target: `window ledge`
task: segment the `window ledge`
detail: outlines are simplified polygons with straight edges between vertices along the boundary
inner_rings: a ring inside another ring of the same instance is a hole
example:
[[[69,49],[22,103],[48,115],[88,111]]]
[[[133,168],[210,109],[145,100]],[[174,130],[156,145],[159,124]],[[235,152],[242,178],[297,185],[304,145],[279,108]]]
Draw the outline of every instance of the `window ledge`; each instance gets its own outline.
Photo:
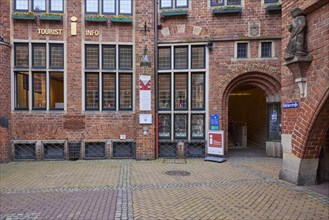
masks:
[[[98,17],[90,16],[86,16],[85,19],[86,22],[102,22],[100,23],[104,22],[107,22],[107,18],[105,17]]]
[[[281,12],[282,8],[282,6],[280,5],[268,5],[266,8],[266,12]]]
[[[237,14],[242,12],[242,8],[240,7],[235,8],[231,8],[227,7],[228,8],[214,8],[212,13],[214,14],[212,15],[227,14]]]
[[[40,20],[47,21],[62,21],[62,16],[60,15],[50,15],[52,16],[48,15],[41,15],[40,18]]]
[[[166,10],[161,12],[161,17],[167,17],[182,16],[188,16],[188,10]]]
[[[13,14],[12,17],[14,20],[34,20],[36,19],[35,15],[23,15]]]
[[[112,23],[132,23],[133,19],[130,17],[111,17],[111,19],[110,19]]]

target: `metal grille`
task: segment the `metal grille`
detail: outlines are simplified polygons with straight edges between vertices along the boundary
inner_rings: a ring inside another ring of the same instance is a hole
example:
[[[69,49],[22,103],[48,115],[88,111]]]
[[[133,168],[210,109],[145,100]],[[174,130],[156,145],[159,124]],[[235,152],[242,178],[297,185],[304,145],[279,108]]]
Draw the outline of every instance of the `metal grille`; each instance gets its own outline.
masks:
[[[113,158],[135,158],[135,143],[133,142],[113,142]]]
[[[71,160],[75,160],[79,159],[80,151],[80,142],[70,142],[68,143],[69,149],[69,159]]]
[[[192,158],[200,158],[205,157],[205,142],[189,142],[191,143],[187,143],[187,157]]]
[[[177,156],[177,142],[159,142],[158,146],[159,148],[159,157],[164,158],[176,158]]]
[[[86,142],[85,145],[85,158],[88,159],[105,158],[105,142]]]
[[[43,144],[44,148],[44,159],[64,159],[64,143],[45,143]]]
[[[36,153],[35,144],[33,143],[20,143],[18,144],[14,144],[15,152],[15,159],[36,159]]]

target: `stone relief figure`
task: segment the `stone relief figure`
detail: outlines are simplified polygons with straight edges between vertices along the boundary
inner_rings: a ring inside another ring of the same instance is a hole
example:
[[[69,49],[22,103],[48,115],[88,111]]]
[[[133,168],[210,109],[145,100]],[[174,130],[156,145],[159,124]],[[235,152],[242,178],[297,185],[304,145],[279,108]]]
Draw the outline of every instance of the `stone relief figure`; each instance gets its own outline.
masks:
[[[289,42],[285,51],[284,58],[285,60],[289,60],[299,56],[305,56],[306,54],[306,43],[305,39],[306,27],[306,19],[304,15],[302,10],[300,8],[296,8],[291,11],[291,14],[293,18],[292,25],[291,23],[288,27],[289,32],[291,33]]]

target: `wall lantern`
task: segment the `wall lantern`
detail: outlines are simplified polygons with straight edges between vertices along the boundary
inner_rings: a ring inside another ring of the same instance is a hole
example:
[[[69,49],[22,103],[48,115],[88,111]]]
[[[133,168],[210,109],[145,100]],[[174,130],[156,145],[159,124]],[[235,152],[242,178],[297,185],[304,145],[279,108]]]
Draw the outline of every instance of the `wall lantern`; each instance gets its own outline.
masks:
[[[151,64],[149,57],[147,53],[147,46],[145,46],[144,51],[144,53],[142,61],[141,60],[140,65],[141,67],[145,66],[149,66],[150,68]]]

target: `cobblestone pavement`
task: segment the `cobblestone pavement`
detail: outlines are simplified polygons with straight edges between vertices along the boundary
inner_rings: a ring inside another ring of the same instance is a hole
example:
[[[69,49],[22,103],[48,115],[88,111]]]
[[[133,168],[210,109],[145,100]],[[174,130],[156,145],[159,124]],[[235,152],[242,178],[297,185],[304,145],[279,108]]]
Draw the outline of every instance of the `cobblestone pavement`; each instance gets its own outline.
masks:
[[[282,159],[268,158],[261,154],[254,155],[233,153],[225,163],[206,162],[201,159],[189,159],[185,160],[171,159],[162,159],[151,161],[117,160],[82,161],[24,162],[14,162],[7,164],[0,164],[1,173],[0,188],[0,220],[21,219],[80,219],[84,220],[95,219],[259,219],[329,219],[329,202],[328,195],[322,195],[304,187],[300,187],[278,180],[278,174],[282,164]]]

